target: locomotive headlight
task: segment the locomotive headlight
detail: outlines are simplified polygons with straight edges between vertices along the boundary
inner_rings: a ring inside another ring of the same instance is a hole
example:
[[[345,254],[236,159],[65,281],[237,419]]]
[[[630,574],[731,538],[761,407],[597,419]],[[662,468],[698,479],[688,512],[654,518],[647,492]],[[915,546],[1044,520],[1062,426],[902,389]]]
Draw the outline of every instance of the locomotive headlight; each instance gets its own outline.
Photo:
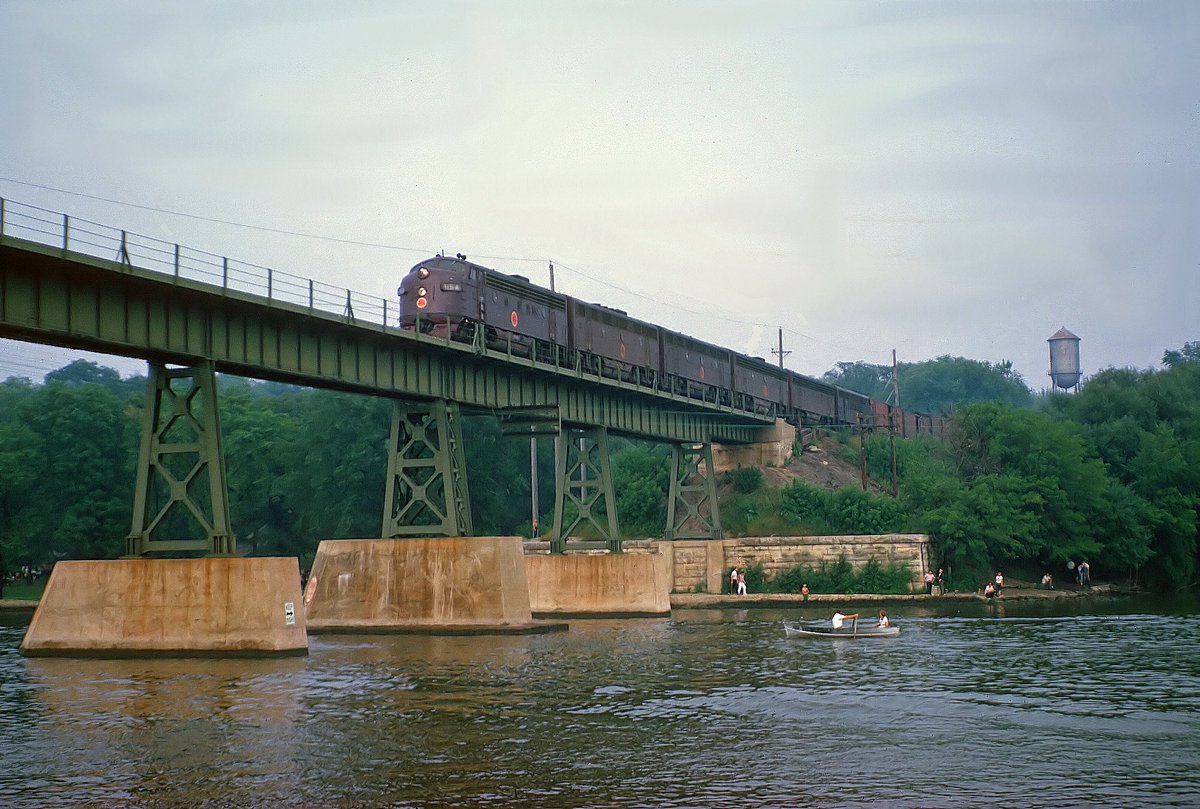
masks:
[[[448,283],[443,283],[440,288],[444,291],[449,291],[462,292],[462,284],[454,282],[450,282]]]
[[[428,295],[428,291],[424,286],[418,287],[417,292],[418,297],[424,297]]]
[[[430,273],[429,269],[425,267],[420,267],[417,272],[419,279],[425,279],[429,277]]]

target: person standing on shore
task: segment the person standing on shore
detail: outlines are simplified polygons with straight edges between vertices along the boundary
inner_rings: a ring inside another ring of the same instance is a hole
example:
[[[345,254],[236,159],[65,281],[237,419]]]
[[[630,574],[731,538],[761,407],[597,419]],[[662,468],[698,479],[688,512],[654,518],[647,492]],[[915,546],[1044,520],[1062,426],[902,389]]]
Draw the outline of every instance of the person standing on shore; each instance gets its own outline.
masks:
[[[997,571],[994,582],[997,596],[1001,596],[1004,585],[1004,578],[1001,571]]]
[[[747,595],[747,588],[745,578],[745,571],[739,571],[737,579],[737,595]]]
[[[1086,559],[1079,566],[1079,571],[1080,585],[1089,589],[1091,588],[1090,579],[1090,565]]]
[[[935,584],[938,595],[945,595],[944,574],[944,570],[939,567],[936,577]]]
[[[809,593],[809,589],[807,583],[802,583],[801,593],[803,602],[808,602]]]
[[[934,582],[935,578],[932,569],[929,569],[924,576],[924,581],[926,588],[926,595],[932,595]]]
[[[731,570],[729,592],[731,594],[736,594],[738,585],[738,568],[735,567]]]

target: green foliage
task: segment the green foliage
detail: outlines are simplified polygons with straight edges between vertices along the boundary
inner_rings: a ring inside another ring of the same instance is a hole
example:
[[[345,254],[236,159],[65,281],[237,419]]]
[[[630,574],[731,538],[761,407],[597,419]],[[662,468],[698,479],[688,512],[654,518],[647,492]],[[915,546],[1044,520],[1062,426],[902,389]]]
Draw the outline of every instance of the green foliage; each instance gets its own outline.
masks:
[[[771,592],[770,587],[770,583],[766,577],[764,565],[758,563],[749,565],[745,569],[745,576],[748,593],[754,593]]]
[[[761,470],[743,469],[729,473],[730,492],[721,502],[723,524],[730,535],[775,535],[930,532],[940,561],[954,580],[970,586],[1002,568],[1060,569],[1067,560],[1090,560],[1095,578],[1130,578],[1167,590],[1196,583],[1200,510],[1200,343],[1186,343],[1180,351],[1166,351],[1162,370],[1108,369],[1093,376],[1076,395],[1051,396],[1043,410],[1022,409],[1028,390],[1006,362],[995,365],[948,357],[900,368],[905,408],[944,412],[954,407],[947,440],[911,439],[895,442],[899,498],[865,492],[854,486],[829,491],[798,482],[781,489],[763,486]],[[44,385],[16,377],[0,383],[0,547],[10,568],[68,558],[108,558],[122,553],[128,528],[146,379],[121,379],[111,370],[81,360],[49,374]],[[294,554],[309,560],[320,539],[379,535],[383,506],[391,403],[384,399],[223,377],[218,382],[232,520],[241,550],[257,554]],[[528,533],[530,526],[529,442],[501,437],[494,418],[471,417],[463,423],[475,530],[491,534]],[[613,439],[613,476],[623,536],[661,536],[666,519],[671,457],[666,447]],[[806,576],[812,591],[887,588],[887,571],[868,565],[853,581],[844,565],[786,574],[751,588],[786,587],[791,576]],[[829,373],[831,381],[878,396],[886,394],[891,368],[850,362]],[[542,529],[552,520],[554,481],[552,442],[541,441],[537,452]],[[874,481],[891,483],[891,447],[885,435],[867,437],[867,465]],[[858,436],[842,432],[836,453],[858,465]]]
[[[804,584],[808,585],[810,593],[865,594],[871,593],[892,594],[903,594],[909,592],[911,573],[905,566],[894,564],[882,565],[873,557],[856,571],[845,556],[841,555],[833,563],[821,562],[815,570],[809,566],[796,566],[782,571],[766,584],[767,592],[790,593],[800,593]]]
[[[1200,341],[1193,341],[1189,342],[1185,342],[1182,348],[1178,350],[1165,350],[1162,360],[1162,364],[1168,368],[1177,368],[1188,362],[1196,363],[1200,363]]]
[[[742,494],[751,494],[761,488],[763,481],[762,470],[756,467],[738,467],[727,472],[725,476],[735,492]]]
[[[1026,407],[1032,403],[1032,394],[1019,373],[1014,370],[1010,361],[992,363],[947,355],[917,363],[899,363],[897,367],[902,405],[908,411],[947,416],[955,407],[973,402],[992,401]],[[848,363],[842,362],[823,375],[822,380],[886,401],[893,401],[892,366],[860,362]]]
[[[666,523],[666,511],[670,480],[670,456],[665,449],[639,442],[612,452],[613,480],[622,535],[630,537],[661,537]]]
[[[823,534],[864,533],[886,533],[901,530],[905,520],[904,509],[893,498],[869,493],[853,487],[830,491],[820,489],[802,481],[794,481],[782,491],[780,513],[786,518]]]

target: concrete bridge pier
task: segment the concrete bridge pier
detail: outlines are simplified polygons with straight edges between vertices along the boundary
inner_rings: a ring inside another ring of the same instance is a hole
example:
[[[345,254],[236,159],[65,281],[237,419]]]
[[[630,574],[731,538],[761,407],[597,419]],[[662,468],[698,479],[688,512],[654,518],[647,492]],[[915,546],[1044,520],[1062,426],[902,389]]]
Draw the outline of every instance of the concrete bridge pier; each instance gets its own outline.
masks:
[[[270,656],[307,654],[308,644],[300,591],[298,561],[294,558],[255,558],[211,557],[199,559],[130,559],[99,561],[63,561],[56,564],[20,647],[21,654],[29,656],[106,657],[185,656]]]
[[[672,557],[653,545],[649,552],[533,554],[524,557],[532,613],[535,617],[554,618],[577,617],[652,617],[670,615]]]
[[[303,598],[308,630],[315,633],[522,634],[565,630],[567,625],[533,621],[520,537],[424,537],[395,539],[326,540],[320,543]]]
[[[754,441],[741,444],[713,444],[714,469],[718,474],[742,466],[767,466],[782,467],[789,461],[797,434],[796,428],[781,419],[776,419],[774,426],[761,428],[754,431]]]

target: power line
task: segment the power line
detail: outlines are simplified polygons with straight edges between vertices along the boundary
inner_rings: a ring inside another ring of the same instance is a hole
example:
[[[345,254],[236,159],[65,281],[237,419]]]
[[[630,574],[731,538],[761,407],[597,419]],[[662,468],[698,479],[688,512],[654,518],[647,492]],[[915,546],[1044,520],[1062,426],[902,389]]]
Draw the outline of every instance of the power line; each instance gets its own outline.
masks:
[[[257,231],[355,246],[433,255],[438,254],[439,250],[398,245],[329,236],[320,234],[246,223],[195,214],[96,195],[0,176],[0,181],[51,192],[183,218]],[[771,328],[776,325],[729,316],[713,310],[703,311],[662,300],[595,276],[552,259],[478,254],[474,257],[490,261],[533,262],[552,263],[590,281],[651,303],[689,314],[753,328]],[[848,346],[813,336],[784,325],[783,330],[796,337],[841,350],[850,350]]]

